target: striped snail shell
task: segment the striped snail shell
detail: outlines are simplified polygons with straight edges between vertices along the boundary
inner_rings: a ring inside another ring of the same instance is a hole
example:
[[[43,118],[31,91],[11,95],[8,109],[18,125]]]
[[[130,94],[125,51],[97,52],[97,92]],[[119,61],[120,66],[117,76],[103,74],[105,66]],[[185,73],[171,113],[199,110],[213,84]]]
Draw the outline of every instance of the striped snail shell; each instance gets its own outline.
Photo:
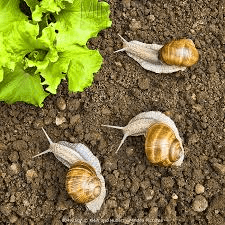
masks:
[[[95,213],[100,209],[103,203],[106,194],[105,183],[103,176],[101,174],[101,168],[100,163],[96,156],[94,156],[90,149],[83,144],[79,143],[70,143],[65,141],[61,141],[57,143],[52,142],[51,140],[43,128],[42,128],[50,144],[49,149],[45,151],[34,156],[33,158],[47,153],[52,152],[59,161],[69,168],[66,178],[66,188],[69,194],[76,202],[81,203],[85,203],[88,209]]]
[[[192,40],[188,39],[181,39],[179,40],[174,40],[164,45],[160,50],[160,54],[159,58],[165,63],[169,65],[175,65],[180,66],[189,67],[193,65],[197,62],[199,58],[199,54]]]
[[[97,176],[95,171],[93,167],[89,164],[85,162],[81,161],[77,162],[71,166],[66,176],[66,188],[68,193],[72,198],[75,201],[79,203],[85,203],[89,202],[93,200],[99,196],[101,192],[101,182]]]
[[[154,111],[144,112],[139,114],[130,120],[130,122],[124,127],[115,126],[107,125],[102,125],[111,128],[121,129],[124,134],[123,138],[116,152],[118,151],[128,136],[134,136],[145,135],[146,138],[145,143],[145,150],[148,160],[152,163],[157,165],[166,166],[179,166],[182,164],[184,157],[184,149],[182,145],[182,141],[179,135],[178,129],[173,121],[169,117],[164,114],[160,112]]]
[[[175,134],[171,128],[167,125],[163,123],[156,123],[151,125],[150,125],[148,129],[146,134],[145,145],[145,152],[148,159],[151,163],[163,166],[170,166],[178,160],[182,154],[182,149],[180,143],[176,137]]]
[[[123,42],[123,48],[116,51],[116,52],[125,51],[128,55],[139,63],[144,69],[157,73],[171,73],[179,71],[184,71],[186,68],[191,66],[197,62],[199,58],[199,54],[192,40],[186,39],[174,40],[165,45],[152,44],[148,44],[137,41],[131,41],[129,42],[119,35]]]

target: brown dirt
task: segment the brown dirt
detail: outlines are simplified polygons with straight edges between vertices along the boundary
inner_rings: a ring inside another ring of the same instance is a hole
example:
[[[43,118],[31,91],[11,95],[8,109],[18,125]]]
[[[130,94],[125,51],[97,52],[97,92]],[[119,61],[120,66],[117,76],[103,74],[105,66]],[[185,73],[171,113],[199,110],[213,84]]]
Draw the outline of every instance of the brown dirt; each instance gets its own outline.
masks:
[[[224,26],[225,0],[156,1],[138,0],[109,0],[113,24],[111,28],[100,33],[99,37],[90,41],[90,47],[99,49],[104,59],[102,69],[95,77],[93,85],[82,93],[68,94],[66,82],[60,85],[57,95],[47,97],[42,109],[22,103],[10,105],[0,102],[0,224],[101,224],[202,224],[225,225],[225,187],[224,172],[225,162],[224,95],[225,73],[225,33]],[[78,142],[86,144],[100,160],[106,184],[107,194],[104,204],[98,214],[93,214],[82,205],[77,204],[68,197],[64,185],[67,168],[50,153],[34,160],[32,156],[48,148],[49,145],[40,127],[45,128],[54,142],[61,141]],[[185,150],[185,160],[180,168],[164,168],[151,165],[146,159],[144,151],[144,137],[129,137],[118,153],[114,154],[122,137],[121,131],[101,127],[101,123],[124,126],[138,113],[152,110],[166,112],[175,122],[182,137]],[[125,53],[112,54],[116,50],[122,47],[122,42],[116,33],[120,33],[126,40],[137,40],[147,43],[156,43],[163,44],[174,38],[187,37],[194,41],[202,57],[198,64],[184,71],[171,74],[155,74],[145,70]],[[202,184],[205,189],[202,194],[209,204],[204,212],[195,212],[192,207],[197,195],[195,189],[196,184]],[[57,127],[55,122],[57,117],[64,117],[67,121]],[[175,201],[172,197],[173,193],[179,197]],[[63,100],[67,107],[62,111]]]

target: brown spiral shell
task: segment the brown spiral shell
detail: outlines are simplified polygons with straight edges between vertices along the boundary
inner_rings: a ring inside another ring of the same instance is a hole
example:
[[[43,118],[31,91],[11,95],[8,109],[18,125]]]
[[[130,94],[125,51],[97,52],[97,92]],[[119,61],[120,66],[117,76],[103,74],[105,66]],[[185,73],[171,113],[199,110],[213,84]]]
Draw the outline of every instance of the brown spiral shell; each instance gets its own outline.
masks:
[[[175,162],[181,157],[182,151],[180,143],[177,139],[174,133],[171,128],[167,125],[162,123],[155,123],[149,127],[146,134],[145,147],[145,152],[149,161],[154,164],[160,165],[163,166],[170,166]]]
[[[199,54],[192,40],[188,39],[182,39],[178,40],[174,40],[164,45],[161,49],[159,53],[159,58],[165,63],[169,65],[175,65],[180,66],[189,67],[196,63],[198,63],[197,62],[199,58]]]
[[[99,196],[101,192],[101,183],[99,179],[96,175],[94,168],[87,163],[82,161],[78,161],[72,166],[71,167],[68,172],[66,178],[66,188],[68,193],[72,198],[75,201],[79,203],[85,203],[89,202],[93,200]]]

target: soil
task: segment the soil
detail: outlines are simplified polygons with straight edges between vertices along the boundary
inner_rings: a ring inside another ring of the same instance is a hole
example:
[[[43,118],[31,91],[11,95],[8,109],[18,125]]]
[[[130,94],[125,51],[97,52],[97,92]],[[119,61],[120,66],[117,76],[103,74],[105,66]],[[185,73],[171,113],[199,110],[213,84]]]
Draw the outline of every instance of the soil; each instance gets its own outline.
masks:
[[[1,101],[0,106],[0,224],[55,224],[59,225],[67,224],[200,224],[225,225],[225,130],[224,126],[225,96],[225,31],[224,26],[225,0],[156,1],[138,0],[110,0],[112,27],[101,32],[97,38],[90,40],[89,47],[100,51],[104,59],[101,71],[95,75],[93,85],[81,93],[68,93],[66,81],[62,82],[56,95],[51,95],[45,100],[43,109],[23,103],[8,105]],[[54,157],[51,153],[32,159],[34,155],[47,149],[49,144],[40,127],[44,127],[54,142],[63,141],[86,144],[100,160],[106,184],[107,194],[101,210],[94,214],[87,210],[85,205],[75,203],[68,195],[65,189],[65,177],[68,169]],[[146,111],[164,111],[176,124],[183,141],[186,156],[181,167],[163,167],[155,166],[146,159],[144,148],[144,137],[128,137],[118,153],[115,152],[123,136],[121,131],[104,127],[100,124],[124,126],[136,115]],[[172,39],[185,37],[193,40],[200,53],[200,62],[182,72],[170,74],[157,74],[145,70],[124,52],[112,53],[122,47],[122,42],[117,33],[120,33],[127,41],[137,40],[142,42],[164,44]]]

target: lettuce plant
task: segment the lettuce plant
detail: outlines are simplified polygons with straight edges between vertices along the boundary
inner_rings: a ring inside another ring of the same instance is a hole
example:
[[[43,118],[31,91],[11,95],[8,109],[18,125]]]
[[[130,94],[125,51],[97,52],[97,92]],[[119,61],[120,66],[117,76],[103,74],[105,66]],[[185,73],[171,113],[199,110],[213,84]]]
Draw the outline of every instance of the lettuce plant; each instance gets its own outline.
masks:
[[[62,79],[67,79],[69,92],[80,92],[92,84],[93,76],[100,68],[102,63],[102,58],[100,54],[97,50],[91,50],[87,48],[86,43],[92,37],[96,37],[99,31],[112,25],[109,16],[109,5],[105,2],[100,2],[97,0],[44,0],[40,1],[34,0],[5,0],[0,2],[0,101],[4,101],[10,104],[17,101],[21,101],[42,107],[45,98],[51,93],[56,94],[57,88]]]

